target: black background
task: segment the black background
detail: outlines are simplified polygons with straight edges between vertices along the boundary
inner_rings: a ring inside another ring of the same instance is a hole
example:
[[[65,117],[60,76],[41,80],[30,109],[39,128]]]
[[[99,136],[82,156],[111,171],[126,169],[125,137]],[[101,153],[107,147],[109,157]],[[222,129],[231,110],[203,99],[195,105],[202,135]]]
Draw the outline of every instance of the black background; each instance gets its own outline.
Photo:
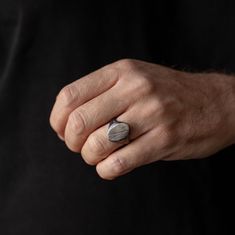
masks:
[[[78,78],[107,64],[122,58],[134,58],[191,71],[216,71],[228,73],[235,73],[235,1],[190,0],[172,1],[168,0],[146,1],[97,1],[73,0],[69,1],[49,0],[27,0],[23,1],[1,0],[0,5],[0,234],[5,235],[32,234],[36,235],[67,234],[92,235],[155,234],[159,235],[234,234],[233,217],[229,214],[234,212],[234,196],[232,192],[234,185],[234,145],[211,157],[201,160],[169,162],[158,162],[138,169],[114,181],[106,181],[99,178],[94,167],[86,165],[79,154],[71,153],[50,128],[49,123],[49,115],[56,96],[62,87]]]

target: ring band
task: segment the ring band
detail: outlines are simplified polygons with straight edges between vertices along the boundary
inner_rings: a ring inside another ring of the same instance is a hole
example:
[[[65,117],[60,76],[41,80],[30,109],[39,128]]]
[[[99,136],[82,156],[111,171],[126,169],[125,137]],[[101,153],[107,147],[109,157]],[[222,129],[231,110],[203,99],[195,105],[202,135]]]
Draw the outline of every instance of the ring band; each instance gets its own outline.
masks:
[[[129,138],[129,136],[130,128],[128,124],[124,122],[120,122],[115,119],[112,119],[109,124],[107,133],[109,141],[114,142],[118,142]]]

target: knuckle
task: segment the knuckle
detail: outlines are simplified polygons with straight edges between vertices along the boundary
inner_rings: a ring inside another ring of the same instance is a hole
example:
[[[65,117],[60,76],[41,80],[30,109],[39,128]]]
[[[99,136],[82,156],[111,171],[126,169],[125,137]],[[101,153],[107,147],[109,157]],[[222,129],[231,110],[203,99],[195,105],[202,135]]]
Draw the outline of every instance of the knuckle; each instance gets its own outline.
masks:
[[[160,118],[162,118],[166,117],[166,115],[169,111],[169,110],[165,102],[159,98],[158,97],[155,101],[156,111],[158,114]]]
[[[149,107],[150,106],[153,113],[153,114],[157,115],[159,119],[164,120],[171,120],[172,118],[176,113],[174,112],[174,108],[175,104],[173,103],[176,101],[171,101],[171,98],[167,98],[159,96],[156,94],[154,95],[153,95],[149,103]]]
[[[136,61],[132,59],[126,58],[124,59],[122,59],[115,62],[115,65],[117,65],[117,67],[124,68],[124,69],[128,69],[132,68],[136,66]]]
[[[143,95],[147,95],[151,94],[155,92],[155,84],[152,78],[151,78],[146,75],[141,75],[143,76],[140,76],[136,79],[135,84],[136,82],[137,89],[139,93],[139,94]]]
[[[81,134],[83,130],[87,127],[87,120],[86,115],[84,111],[79,109],[80,110],[76,110],[71,113],[68,120],[69,125],[71,130],[76,134]]]
[[[61,100],[65,105],[69,105],[74,99],[76,95],[76,90],[74,86],[70,84],[71,85],[68,85],[63,88],[62,88],[57,97],[57,99]]]
[[[110,177],[109,174],[108,176],[106,172],[105,174],[105,172],[102,168],[101,166],[100,168],[100,164],[97,164],[96,167],[96,171],[97,173],[102,179],[107,180],[113,180],[114,178],[115,177]]]
[[[50,113],[49,121],[51,128],[58,134],[63,135],[64,130],[64,126],[63,121],[64,116],[61,115],[61,116],[56,113],[53,110],[51,114]]]
[[[162,98],[161,97],[157,97],[155,100],[156,108],[157,109],[156,112],[161,120],[165,120],[166,123],[171,123],[175,121],[183,111],[184,109],[184,105],[175,98],[170,97],[166,97]]]
[[[161,119],[161,117],[159,113],[159,109],[162,109],[159,106],[158,100],[156,99],[150,99],[152,100],[148,100],[148,101],[145,105],[143,110],[144,116],[148,118],[155,117],[159,119]]]
[[[95,166],[97,163],[95,160],[83,158],[86,163],[91,166]]]
[[[72,151],[72,152],[79,153],[81,150],[78,145],[77,145],[74,143],[67,141],[67,139],[65,139],[66,147],[67,145],[68,149]]]
[[[129,169],[127,162],[123,159],[120,158],[120,157],[116,157],[112,159],[111,168],[110,170],[112,175],[114,176],[118,176],[122,174],[128,170],[126,169]]]
[[[87,154],[84,149],[81,150],[81,154],[83,158],[83,159],[87,164],[92,166],[97,164],[97,161],[94,156],[95,155]]]

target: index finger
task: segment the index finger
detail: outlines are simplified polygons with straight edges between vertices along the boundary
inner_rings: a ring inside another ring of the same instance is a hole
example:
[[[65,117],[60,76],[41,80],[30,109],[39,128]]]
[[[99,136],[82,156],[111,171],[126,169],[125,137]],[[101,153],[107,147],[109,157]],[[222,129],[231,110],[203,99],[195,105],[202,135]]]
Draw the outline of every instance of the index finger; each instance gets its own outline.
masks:
[[[103,93],[115,85],[118,80],[118,70],[108,65],[104,67],[83,77],[64,87],[59,93],[57,97],[50,116],[50,123],[53,129],[62,137],[64,136],[64,131],[67,121],[69,114],[79,106],[94,98],[99,95]]]

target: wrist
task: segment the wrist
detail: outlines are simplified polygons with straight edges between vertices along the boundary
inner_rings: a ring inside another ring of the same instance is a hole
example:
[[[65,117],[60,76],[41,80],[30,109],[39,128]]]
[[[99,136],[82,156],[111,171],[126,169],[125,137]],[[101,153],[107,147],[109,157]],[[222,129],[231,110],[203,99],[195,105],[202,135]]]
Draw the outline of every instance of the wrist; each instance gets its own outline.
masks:
[[[215,73],[213,73],[209,75],[214,80],[213,83],[215,84],[217,92],[217,97],[214,98],[218,100],[218,105],[222,106],[218,109],[222,112],[222,116],[224,120],[222,129],[224,129],[224,136],[222,133],[221,138],[225,138],[226,141],[227,139],[226,145],[228,146],[234,144],[235,144],[235,77],[230,75],[221,74]]]

